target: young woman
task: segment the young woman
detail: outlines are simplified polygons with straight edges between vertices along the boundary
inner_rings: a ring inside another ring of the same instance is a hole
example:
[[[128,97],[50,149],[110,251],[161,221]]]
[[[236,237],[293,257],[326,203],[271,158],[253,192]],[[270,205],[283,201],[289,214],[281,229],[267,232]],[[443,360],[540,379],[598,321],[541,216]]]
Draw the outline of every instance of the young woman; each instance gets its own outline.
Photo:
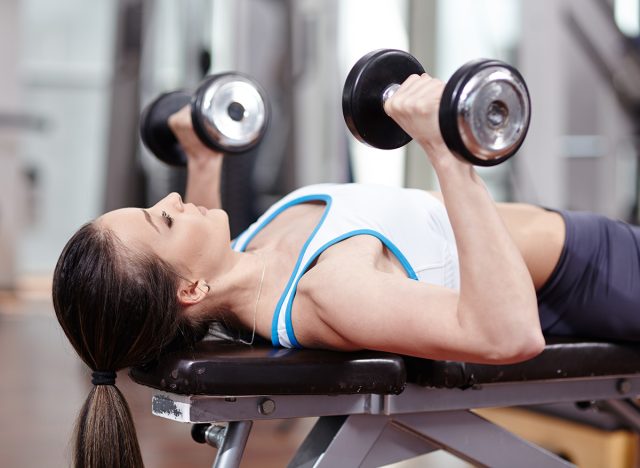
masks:
[[[551,211],[528,205],[495,205],[473,167],[453,156],[443,143],[438,126],[438,107],[443,83],[426,75],[410,77],[386,104],[386,111],[422,146],[439,179],[443,194],[373,186],[326,184],[302,188],[275,205],[232,243],[225,212],[221,210],[218,186],[223,156],[204,147],[193,133],[188,108],[172,115],[169,124],[189,157],[186,202],[173,193],[147,209],[128,208],[107,213],[78,230],[61,254],[54,276],[53,297],[58,320],[79,355],[93,371],[94,385],[78,419],[75,463],[79,466],[141,466],[142,462],[126,403],[114,385],[115,371],[150,360],[172,342],[192,341],[200,337],[210,321],[218,320],[271,340],[276,345],[328,348],[338,350],[375,349],[428,358],[507,364],[536,356],[544,346],[543,332],[587,335],[618,339],[639,339],[640,325],[636,310],[640,304],[640,229],[593,215]]]

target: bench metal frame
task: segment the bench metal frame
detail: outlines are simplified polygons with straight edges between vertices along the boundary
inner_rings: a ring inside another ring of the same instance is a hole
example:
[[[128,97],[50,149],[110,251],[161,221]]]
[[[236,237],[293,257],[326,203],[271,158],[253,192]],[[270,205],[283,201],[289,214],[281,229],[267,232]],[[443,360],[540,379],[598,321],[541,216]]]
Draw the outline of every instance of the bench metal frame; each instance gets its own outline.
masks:
[[[619,401],[640,396],[640,375],[634,374],[478,384],[465,389],[425,387],[410,383],[398,395],[358,394],[304,395],[184,395],[155,390],[152,399],[152,410],[155,415],[186,423],[229,423],[215,444],[219,449],[213,467],[218,468],[238,468],[254,420],[320,417],[291,461],[289,467],[374,467],[399,461],[441,449],[478,466],[513,467],[516,459],[519,467],[565,467],[573,465],[553,454],[522,439],[472,412],[476,408],[517,406],[564,402],[602,401],[634,430],[640,431],[640,418],[636,406]]]

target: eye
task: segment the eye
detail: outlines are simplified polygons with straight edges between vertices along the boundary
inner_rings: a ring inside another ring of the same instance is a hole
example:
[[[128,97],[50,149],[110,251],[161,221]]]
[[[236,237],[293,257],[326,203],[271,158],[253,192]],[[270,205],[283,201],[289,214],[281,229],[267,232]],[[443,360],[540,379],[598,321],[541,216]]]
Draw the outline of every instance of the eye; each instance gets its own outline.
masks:
[[[162,216],[164,219],[168,227],[171,228],[173,224],[173,219],[167,212],[163,211],[162,212]]]

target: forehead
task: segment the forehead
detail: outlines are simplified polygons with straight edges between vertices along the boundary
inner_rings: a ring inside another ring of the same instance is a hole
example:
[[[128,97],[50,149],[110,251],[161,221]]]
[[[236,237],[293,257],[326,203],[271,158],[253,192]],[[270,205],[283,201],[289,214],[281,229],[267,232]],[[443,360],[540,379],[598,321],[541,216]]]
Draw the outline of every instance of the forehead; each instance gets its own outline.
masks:
[[[105,226],[111,228],[115,227],[120,224],[128,222],[135,222],[136,218],[140,217],[142,219],[143,217],[141,209],[137,208],[123,208],[108,212],[99,217],[96,221]]]
[[[124,208],[109,212],[99,217],[96,222],[115,233],[122,241],[126,242],[134,240],[142,240],[147,237],[157,233],[157,226],[154,226],[149,217],[148,213],[139,208]]]

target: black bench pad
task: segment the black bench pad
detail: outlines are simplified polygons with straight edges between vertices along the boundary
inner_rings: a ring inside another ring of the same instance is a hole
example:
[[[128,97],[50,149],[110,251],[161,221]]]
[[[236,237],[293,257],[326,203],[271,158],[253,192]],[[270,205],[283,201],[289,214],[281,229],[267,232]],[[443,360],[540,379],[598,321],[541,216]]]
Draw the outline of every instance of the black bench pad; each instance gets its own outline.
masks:
[[[172,393],[193,395],[300,395],[373,393],[378,394],[398,394],[404,389],[406,380],[404,362],[401,356],[388,353],[366,351],[346,353],[307,349],[303,350],[275,348],[263,344],[251,346],[222,342],[204,341],[197,344],[195,349],[166,354],[157,361],[142,367],[131,368],[130,375],[138,383]]]
[[[466,388],[481,384],[542,380],[562,378],[597,377],[634,374],[640,373],[640,344],[593,341],[581,341],[547,336],[547,345],[542,353],[529,361],[507,365],[493,365],[473,364],[449,361],[435,361],[406,357],[408,380],[419,385],[450,388]]]
[[[253,346],[207,341],[198,343],[194,349],[166,354],[156,361],[145,366],[131,369],[130,374],[137,383],[176,394],[225,396],[260,395],[369,394],[399,394],[408,382],[430,387],[467,388],[479,384],[635,374],[640,373],[640,344],[574,341],[550,338],[544,351],[534,359],[513,365],[484,365],[445,361],[435,361],[370,351],[348,353],[306,349],[302,350],[274,348],[263,344]]]

